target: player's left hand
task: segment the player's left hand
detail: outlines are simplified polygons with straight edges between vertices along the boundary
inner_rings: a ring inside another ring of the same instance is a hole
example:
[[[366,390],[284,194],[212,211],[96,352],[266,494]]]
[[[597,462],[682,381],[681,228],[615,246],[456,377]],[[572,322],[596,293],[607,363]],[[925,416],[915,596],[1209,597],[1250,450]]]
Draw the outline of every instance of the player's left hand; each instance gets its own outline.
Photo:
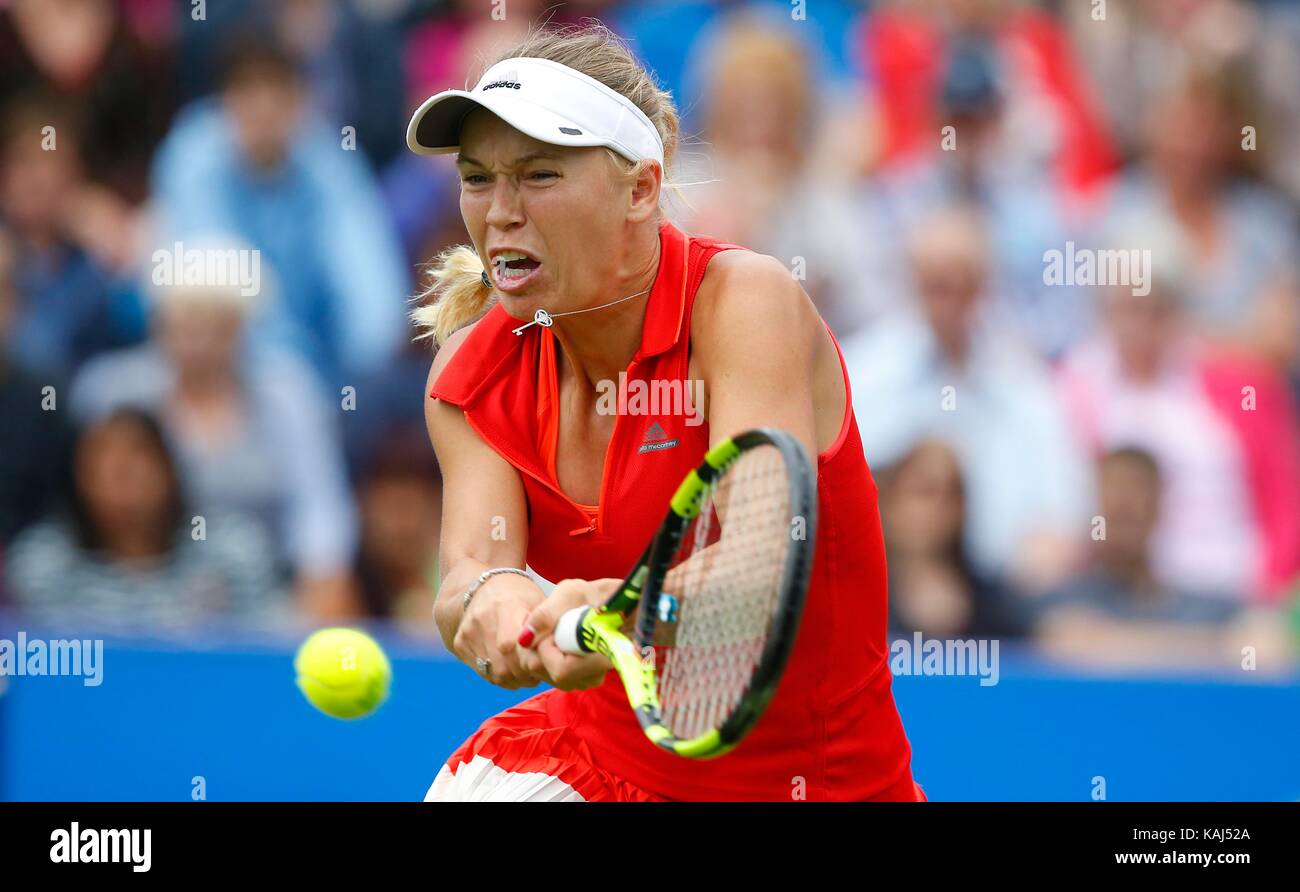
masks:
[[[539,676],[547,675],[560,690],[588,689],[599,686],[613,666],[606,657],[596,654],[578,656],[565,653],[555,644],[553,636],[555,626],[561,615],[575,607],[600,605],[608,601],[623,580],[608,578],[596,580],[571,579],[560,581],[545,600],[531,611],[520,634],[518,655],[524,668]]]

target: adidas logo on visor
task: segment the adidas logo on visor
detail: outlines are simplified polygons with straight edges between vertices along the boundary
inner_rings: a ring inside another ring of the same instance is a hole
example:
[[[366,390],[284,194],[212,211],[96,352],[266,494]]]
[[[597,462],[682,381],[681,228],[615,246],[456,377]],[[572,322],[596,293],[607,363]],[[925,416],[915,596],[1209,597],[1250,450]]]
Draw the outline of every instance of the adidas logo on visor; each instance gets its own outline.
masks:
[[[481,88],[483,92],[497,88],[522,89],[517,70],[511,69],[501,73],[500,78],[485,85]]]

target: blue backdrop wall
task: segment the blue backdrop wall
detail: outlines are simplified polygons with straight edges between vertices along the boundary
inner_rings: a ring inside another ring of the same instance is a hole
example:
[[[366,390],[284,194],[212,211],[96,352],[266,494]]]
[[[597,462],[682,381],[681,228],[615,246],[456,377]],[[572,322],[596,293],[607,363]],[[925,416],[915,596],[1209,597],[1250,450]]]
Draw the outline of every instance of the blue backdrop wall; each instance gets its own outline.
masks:
[[[491,688],[444,654],[386,637],[396,676],[390,700],[375,716],[356,722],[337,722],[311,710],[293,684],[293,642],[258,639],[176,643],[115,639],[106,640],[102,684],[91,688],[75,677],[11,677],[0,681],[0,798],[15,800],[187,800],[200,777],[208,800],[409,800],[420,799],[444,757],[488,715],[528,695]],[[1070,674],[1003,650],[999,684],[981,687],[976,678],[896,677],[895,692],[914,751],[914,773],[933,800],[1088,800],[1096,777],[1104,777],[1109,800],[1300,800],[1300,678],[1239,682],[1222,679],[1090,678]]]

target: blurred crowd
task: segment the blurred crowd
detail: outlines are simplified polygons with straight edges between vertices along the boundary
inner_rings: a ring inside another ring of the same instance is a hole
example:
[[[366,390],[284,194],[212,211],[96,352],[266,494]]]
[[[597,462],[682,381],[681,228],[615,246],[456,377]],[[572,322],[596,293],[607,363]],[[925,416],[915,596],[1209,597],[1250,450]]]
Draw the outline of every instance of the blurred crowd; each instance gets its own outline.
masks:
[[[46,619],[74,616],[144,628],[201,626],[217,617],[264,623],[386,617],[431,636],[442,480],[422,425],[428,347],[413,344],[407,314],[425,262],[464,237],[453,161],[405,151],[406,117],[431,92],[473,83],[487,61],[542,19],[568,24],[594,15],[619,33],[677,99],[687,139],[668,178],[667,211],[679,227],[777,256],[801,280],[841,344],[868,460],[878,481],[890,563],[890,626],[899,636],[1020,638],[1058,658],[1112,666],[1270,666],[1292,660],[1300,632],[1300,4],[1240,0],[877,0],[568,0],[0,0],[0,605]],[[194,246],[258,257],[258,288],[159,275]]]

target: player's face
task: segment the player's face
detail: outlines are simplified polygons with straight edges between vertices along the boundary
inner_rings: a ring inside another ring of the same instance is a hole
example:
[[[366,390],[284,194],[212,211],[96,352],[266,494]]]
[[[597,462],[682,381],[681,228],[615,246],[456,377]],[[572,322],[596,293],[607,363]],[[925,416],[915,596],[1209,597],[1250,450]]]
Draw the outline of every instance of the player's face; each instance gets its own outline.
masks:
[[[458,166],[461,179],[461,211],[469,234],[494,283],[505,309],[515,318],[529,321],[538,307],[554,313],[589,305],[594,299],[610,299],[601,284],[616,280],[622,264],[632,187],[620,178],[604,149],[553,146],[528,137],[482,109],[471,114],[462,129]]]

